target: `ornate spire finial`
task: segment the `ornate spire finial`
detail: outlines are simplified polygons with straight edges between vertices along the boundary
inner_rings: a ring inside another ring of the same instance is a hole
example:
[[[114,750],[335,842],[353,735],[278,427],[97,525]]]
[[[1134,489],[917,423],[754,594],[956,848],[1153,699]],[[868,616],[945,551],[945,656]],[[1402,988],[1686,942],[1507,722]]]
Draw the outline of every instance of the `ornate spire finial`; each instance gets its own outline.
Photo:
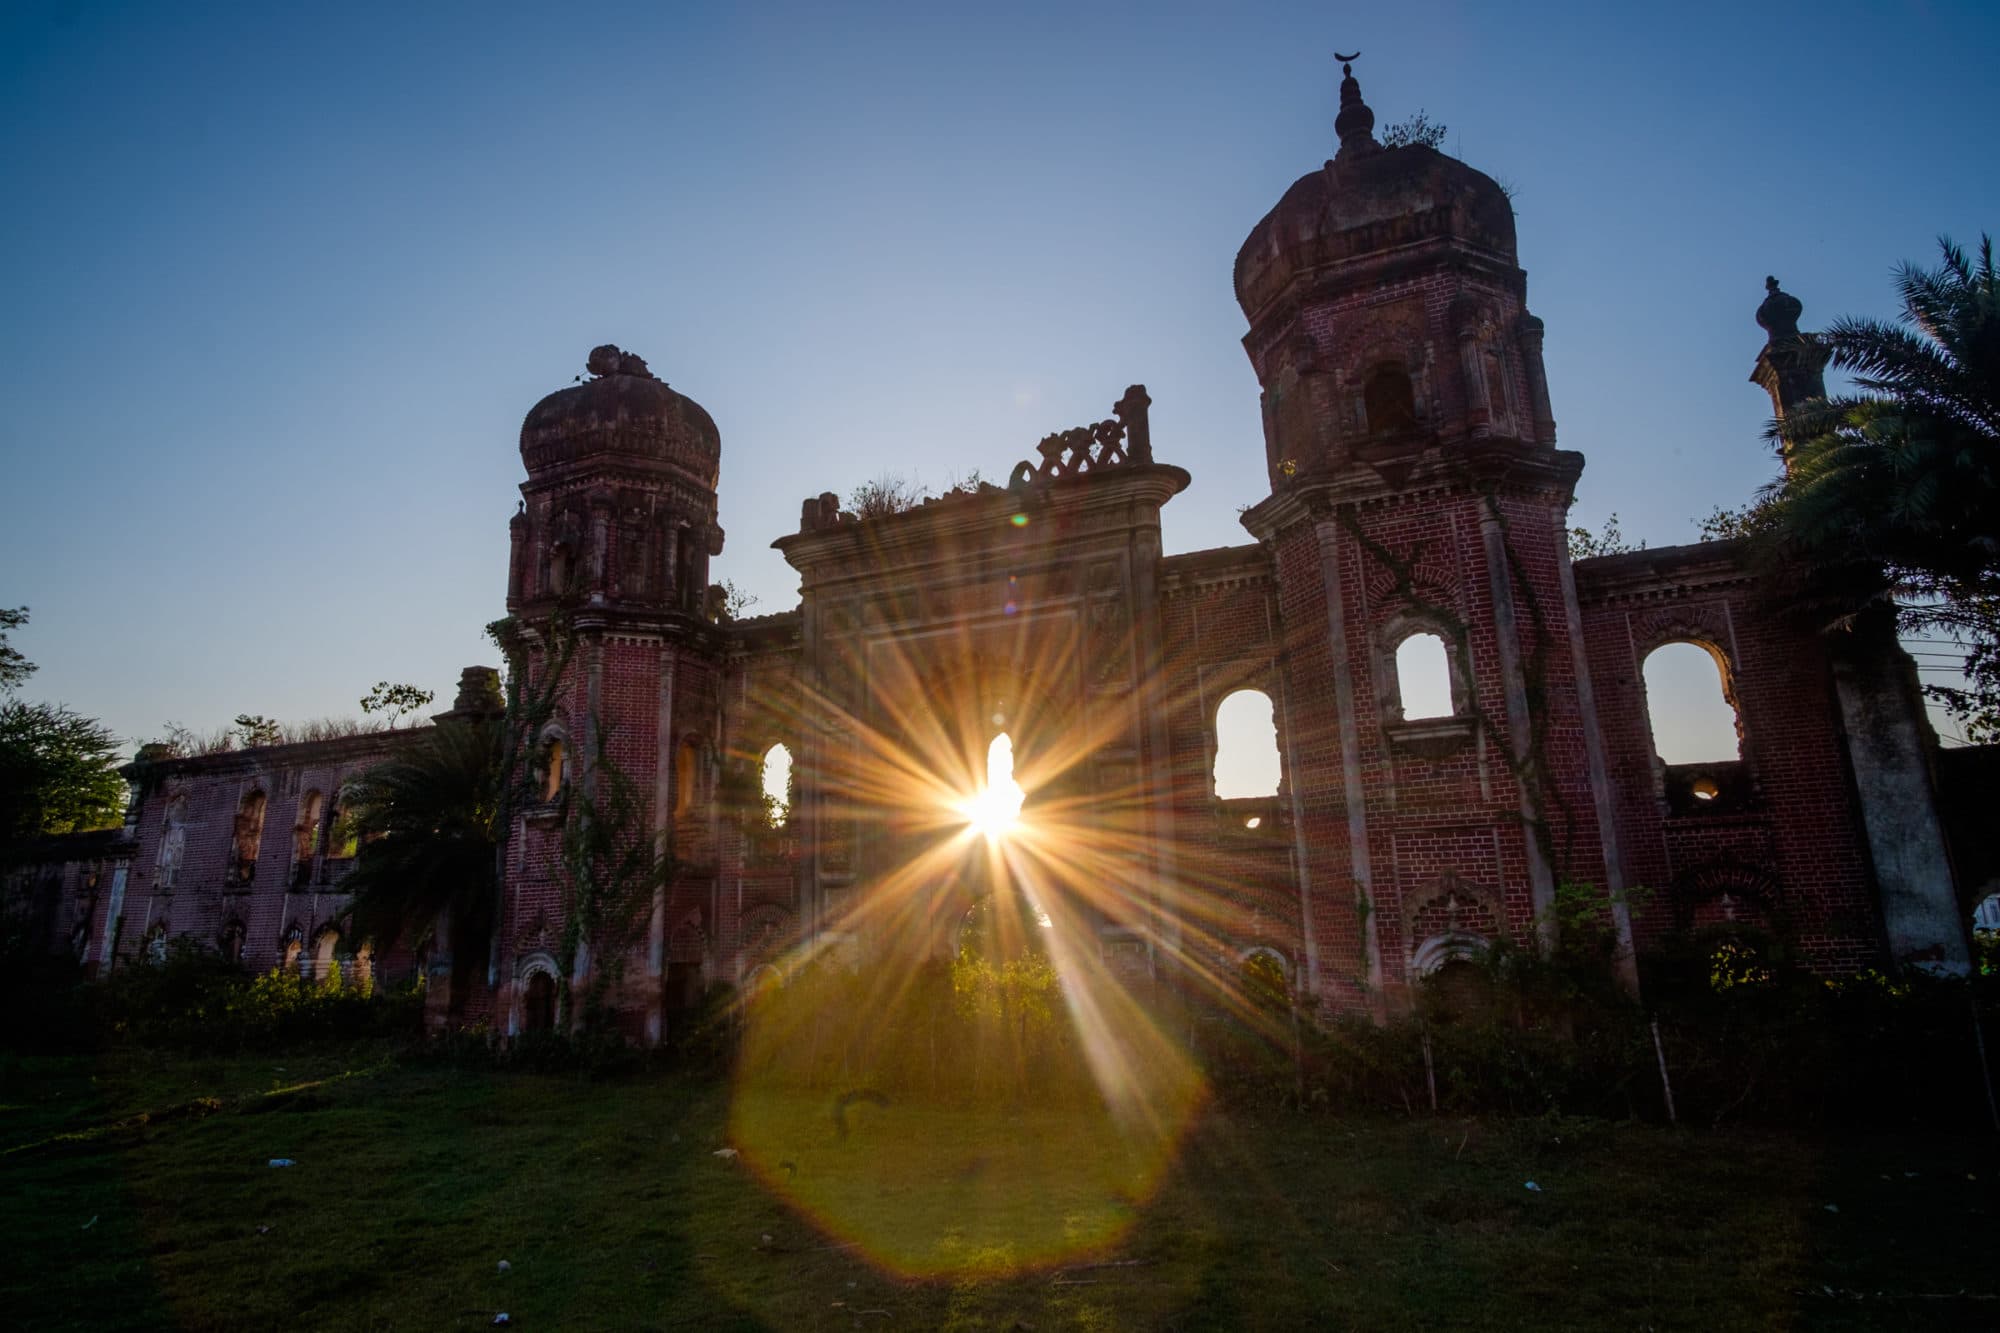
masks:
[[[1767,294],[1756,313],[1755,319],[1773,341],[1799,338],[1798,322],[1804,306],[1797,298],[1781,290],[1778,279],[1768,275],[1765,282]]]
[[[1342,63],[1343,77],[1340,87],[1340,109],[1335,122],[1335,129],[1340,141],[1339,155],[1347,155],[1350,151],[1363,152],[1378,147],[1372,135],[1375,120],[1373,111],[1363,102],[1358,83],[1352,73],[1351,62],[1360,57],[1361,51],[1350,55],[1334,54]]]

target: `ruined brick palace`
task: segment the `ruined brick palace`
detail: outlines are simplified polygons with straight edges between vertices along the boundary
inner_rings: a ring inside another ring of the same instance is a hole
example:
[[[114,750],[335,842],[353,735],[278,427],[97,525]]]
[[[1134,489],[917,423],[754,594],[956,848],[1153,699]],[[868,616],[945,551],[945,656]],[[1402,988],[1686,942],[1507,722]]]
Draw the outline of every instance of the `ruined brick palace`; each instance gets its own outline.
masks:
[[[1323,1008],[1393,1012],[1419,979],[1492,941],[1548,930],[1559,884],[1586,885],[1637,950],[1680,925],[1739,920],[1788,935],[1824,968],[1967,962],[1934,787],[1934,747],[1907,659],[1887,636],[1816,637],[1775,614],[1727,542],[1570,561],[1565,521],[1585,458],[1560,447],[1508,196],[1484,173],[1424,146],[1382,148],[1351,73],[1342,83],[1337,156],[1301,177],[1248,233],[1233,271],[1262,400],[1269,496],[1243,514],[1244,545],[1164,556],[1161,513],[1190,477],[1152,449],[1145,389],[1127,388],[1104,421],[1049,436],[1008,480],[866,519],[819,495],[776,545],[803,579],[796,610],[731,622],[710,593],[723,439],[709,413],[614,347],[591,353],[588,378],[535,404],[520,430],[523,505],[513,520],[505,605],[532,634],[568,596],[579,644],[541,746],[549,798],[513,828],[501,920],[488,970],[451,1007],[507,1031],[542,1021],[562,926],[558,852],[567,790],[602,752],[636,783],[679,868],[633,953],[621,1001],[635,1033],[656,1038],[704,984],[776,975],[816,949],[862,964],[903,947],[948,952],[952,926],[991,880],[975,861],[939,862],[932,795],[967,780],[1003,732],[1026,791],[1024,820],[1063,830],[1041,892],[1064,897],[1070,944],[1131,975],[1231,976],[1262,954]],[[342,782],[415,736],[405,731],[174,761],[142,795],[125,830],[70,839],[34,874],[51,936],[99,968],[186,934],[259,966],[363,965],[334,925],[352,849],[330,835]],[[1657,647],[1685,641],[1708,651],[1738,723],[1739,757],[1688,767],[1656,760],[1641,665]],[[1265,796],[1223,799],[1214,790],[1218,708],[1245,690],[1271,713],[1282,780]],[[1779,411],[1819,389],[1819,361],[1792,299],[1772,286],[1755,374]],[[1424,652],[1442,662],[1449,702],[1408,708],[1398,673]],[[773,823],[752,793],[779,745],[790,768],[789,808]]]

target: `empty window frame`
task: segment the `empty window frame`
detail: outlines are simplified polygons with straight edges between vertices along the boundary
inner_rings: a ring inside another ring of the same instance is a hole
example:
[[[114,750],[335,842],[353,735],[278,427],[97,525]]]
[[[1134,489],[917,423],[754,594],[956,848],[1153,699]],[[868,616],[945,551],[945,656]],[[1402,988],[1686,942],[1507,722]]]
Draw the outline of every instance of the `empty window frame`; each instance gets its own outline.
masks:
[[[1449,653],[1445,639],[1435,632],[1420,631],[1403,638],[1396,646],[1394,656],[1396,696],[1401,720],[1411,721],[1455,716],[1457,712]]]
[[[1276,796],[1280,787],[1282,772],[1274,707],[1269,696],[1257,689],[1241,689],[1226,695],[1216,710],[1214,727],[1215,747],[1212,774],[1215,796],[1223,800]]]

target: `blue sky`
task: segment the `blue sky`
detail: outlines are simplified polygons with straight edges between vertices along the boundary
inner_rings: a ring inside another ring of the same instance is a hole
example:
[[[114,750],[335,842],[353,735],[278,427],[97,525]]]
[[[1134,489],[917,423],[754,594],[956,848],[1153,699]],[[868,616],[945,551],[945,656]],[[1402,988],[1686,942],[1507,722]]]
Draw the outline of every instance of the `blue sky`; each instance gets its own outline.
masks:
[[[1196,477],[1166,512],[1169,551],[1245,541],[1235,513],[1262,493],[1257,401],[1229,279],[1236,246],[1289,183],[1332,154],[1338,49],[1364,51],[1356,70],[1382,125],[1422,109],[1451,128],[1446,147],[1514,189],[1531,306],[1542,318],[1560,442],[1588,455],[1576,516],[1661,545],[1693,538],[1695,516],[1745,499],[1774,469],[1758,436],[1768,406],[1746,377],[1762,338],[1751,318],[1769,271],[1805,302],[1808,327],[1842,313],[1892,315],[1890,268],[2000,225],[1989,128],[2000,121],[2000,7],[1973,4],[1696,6],[1337,5],[688,8],[424,3],[383,8],[14,2],[0,12],[0,278],[1,453],[0,604],[34,608],[15,644],[42,665],[27,694],[61,699],[141,740],[170,720],[209,729],[244,710],[291,718],[346,712],[382,677],[449,692],[461,665],[494,659],[480,629],[501,612],[520,418],[540,395],[570,382],[593,343],[620,342],[709,409],[723,432],[721,576],[782,610],[797,586],[769,541],[795,527],[800,498],[894,470],[938,486],[974,468],[999,477],[1046,431],[1102,417],[1128,382],[1150,386],[1157,453]]]

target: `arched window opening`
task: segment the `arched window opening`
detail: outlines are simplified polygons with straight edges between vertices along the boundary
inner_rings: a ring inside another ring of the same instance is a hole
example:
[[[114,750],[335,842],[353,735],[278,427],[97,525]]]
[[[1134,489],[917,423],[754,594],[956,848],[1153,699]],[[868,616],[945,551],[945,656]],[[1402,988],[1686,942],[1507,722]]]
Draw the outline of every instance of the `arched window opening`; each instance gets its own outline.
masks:
[[[242,797],[233,826],[230,861],[226,873],[226,882],[232,885],[248,885],[254,880],[267,802],[266,794],[260,790],[253,790]]]
[[[1494,420],[1499,421],[1510,417],[1507,375],[1505,363],[1498,349],[1489,347],[1485,352],[1485,374],[1489,413]]]
[[[1240,970],[1241,982],[1245,997],[1258,1007],[1281,1010],[1288,1007],[1290,990],[1287,967],[1282,959],[1271,950],[1261,948],[1251,952],[1243,959]]]
[[[1046,958],[1048,951],[1047,938],[1053,927],[1052,919],[1030,895],[1010,885],[1001,887],[978,898],[961,918],[957,934],[955,956],[963,960],[984,962],[996,966],[1017,960]]]
[[[339,933],[330,929],[321,933],[317,940],[314,951],[312,979],[324,986],[337,989],[342,983],[341,967],[338,961],[338,950],[340,939]]]
[[[344,802],[336,797],[327,826],[327,856],[332,859],[352,859],[358,851],[358,837],[353,827]]]
[[[1217,710],[1215,720],[1215,755],[1213,774],[1215,796],[1223,800],[1275,796],[1279,791],[1282,773],[1274,709],[1269,696],[1255,689],[1235,691],[1224,698]]]
[[[1399,366],[1385,365],[1375,370],[1367,380],[1364,391],[1364,403],[1369,432],[1378,435],[1396,434],[1414,429],[1416,425],[1414,390],[1410,377]]]
[[[1401,716],[1404,721],[1454,716],[1456,712],[1446,640],[1436,633],[1420,632],[1403,639],[1396,648],[1395,659],[1396,680]]]
[[[185,812],[186,796],[177,794],[170,798],[165,813],[161,842],[156,863],[156,886],[161,891],[170,891],[176,887],[179,870],[185,855],[186,819]]]
[[[1642,667],[1655,754],[1668,766],[1729,763],[1740,759],[1740,738],[1737,712],[1727,697],[1720,661],[1708,648],[1692,642],[1674,642],[1659,647],[1647,656]],[[1715,775],[1700,775],[1691,780],[1690,793],[1698,802],[1712,802],[1724,794]]]
[[[557,733],[545,738],[542,765],[543,787],[542,794],[544,802],[554,802],[561,794],[565,780],[566,751],[563,737]]]
[[[219,951],[224,961],[232,965],[238,965],[242,962],[246,935],[245,927],[241,921],[233,920],[223,929],[219,938]]]
[[[308,790],[301,798],[293,834],[293,877],[295,886],[304,887],[310,882],[311,863],[318,847],[324,799],[319,790]]]
[[[282,948],[280,966],[283,971],[296,975],[300,970],[303,945],[299,929],[295,927],[285,935]]]
[[[558,598],[566,596],[572,591],[574,576],[574,551],[569,541],[559,541],[551,548],[548,570],[548,585],[544,593]]]
[[[301,798],[294,830],[294,859],[300,861],[310,860],[317,848],[324,798],[318,790],[308,790]]]
[[[791,801],[792,758],[788,748],[782,743],[776,743],[766,751],[761,762],[761,789],[767,821],[772,828],[783,828],[789,822]]]
[[[167,961],[168,951],[166,926],[162,923],[151,926],[145,937],[143,947],[143,960],[150,964],[163,964]]]
[[[695,737],[682,738],[675,751],[673,781],[673,811],[676,818],[684,818],[694,815],[701,797],[703,757],[702,745]]]

